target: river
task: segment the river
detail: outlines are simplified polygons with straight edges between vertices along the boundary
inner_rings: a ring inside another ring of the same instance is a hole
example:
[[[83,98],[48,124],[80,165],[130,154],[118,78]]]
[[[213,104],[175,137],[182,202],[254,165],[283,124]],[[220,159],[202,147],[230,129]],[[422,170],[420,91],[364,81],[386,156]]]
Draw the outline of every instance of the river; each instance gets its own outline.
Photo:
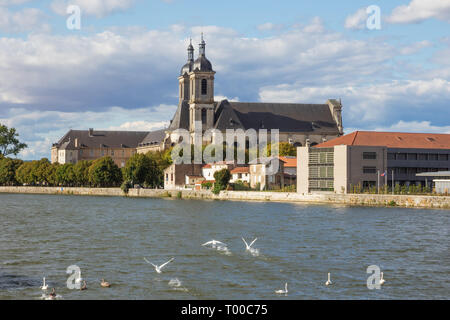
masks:
[[[354,207],[331,205],[311,205],[265,202],[246,202],[75,196],[0,194],[0,299],[40,299],[44,293],[40,288],[43,276],[64,300],[88,299],[450,299],[450,254],[449,245],[450,211],[425,209]],[[74,265],[80,267],[82,279],[86,279],[88,290],[68,290],[66,268]],[[376,264],[384,274],[385,284],[379,289],[368,290],[366,267]],[[227,250],[219,250],[201,245],[213,239],[226,243]],[[144,257],[157,265],[174,258],[158,275],[153,267],[144,261]],[[242,237],[248,242],[258,238],[253,247],[259,250],[259,254],[247,252]],[[100,288],[99,281],[103,278],[112,283],[112,288]],[[288,282],[288,295],[277,295],[274,290],[283,289]],[[325,286],[327,272],[331,273],[332,286]]]

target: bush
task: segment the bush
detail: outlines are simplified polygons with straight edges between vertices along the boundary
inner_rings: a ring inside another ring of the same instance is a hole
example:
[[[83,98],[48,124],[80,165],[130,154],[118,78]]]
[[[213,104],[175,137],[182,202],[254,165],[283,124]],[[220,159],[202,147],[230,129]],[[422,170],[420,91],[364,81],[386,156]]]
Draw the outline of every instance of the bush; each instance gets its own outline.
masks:
[[[219,171],[216,171],[214,174],[215,183],[212,192],[215,194],[219,194],[221,190],[225,190],[227,187],[231,178],[231,174],[229,170],[227,169],[223,169]]]
[[[128,194],[130,188],[132,188],[132,186],[131,182],[127,181],[124,181],[121,185],[121,190],[126,194]]]

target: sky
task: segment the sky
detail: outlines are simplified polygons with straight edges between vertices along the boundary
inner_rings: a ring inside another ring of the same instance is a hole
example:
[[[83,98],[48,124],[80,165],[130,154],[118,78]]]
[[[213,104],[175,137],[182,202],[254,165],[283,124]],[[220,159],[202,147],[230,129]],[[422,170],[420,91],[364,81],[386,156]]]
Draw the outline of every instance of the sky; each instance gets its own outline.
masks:
[[[344,130],[348,133],[358,130],[443,133],[450,133],[450,0],[348,1],[251,0],[239,1],[189,0],[0,0],[0,123],[17,129],[21,140],[29,145],[18,157],[28,160],[50,157],[51,145],[56,142],[70,129],[137,130],[156,130],[166,127],[174,114],[178,100],[178,75],[187,60],[187,47],[191,36],[197,53],[202,31],[206,42],[206,54],[216,72],[215,93],[217,100],[226,98],[239,101],[260,102],[324,103],[328,99],[342,99]],[[67,12],[69,5],[80,9],[80,28],[69,28],[73,11]],[[375,28],[376,11],[366,9],[372,6],[379,7],[379,27]]]

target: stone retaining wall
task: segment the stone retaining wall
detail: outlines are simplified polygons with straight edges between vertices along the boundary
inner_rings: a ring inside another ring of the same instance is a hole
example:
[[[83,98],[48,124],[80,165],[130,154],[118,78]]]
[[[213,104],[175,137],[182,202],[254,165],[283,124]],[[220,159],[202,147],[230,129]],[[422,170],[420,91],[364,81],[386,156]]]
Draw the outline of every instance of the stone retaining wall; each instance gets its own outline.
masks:
[[[347,194],[319,193],[304,195],[297,193],[267,192],[227,191],[223,191],[219,195],[215,195],[208,191],[178,190],[130,189],[127,197],[171,198],[223,200],[250,201],[263,201],[286,202],[311,203],[329,203],[351,205],[378,206],[393,206],[450,209],[450,196],[391,195],[357,194]],[[84,195],[97,196],[125,196],[120,188],[68,188],[54,187],[0,187],[0,193],[48,194]]]

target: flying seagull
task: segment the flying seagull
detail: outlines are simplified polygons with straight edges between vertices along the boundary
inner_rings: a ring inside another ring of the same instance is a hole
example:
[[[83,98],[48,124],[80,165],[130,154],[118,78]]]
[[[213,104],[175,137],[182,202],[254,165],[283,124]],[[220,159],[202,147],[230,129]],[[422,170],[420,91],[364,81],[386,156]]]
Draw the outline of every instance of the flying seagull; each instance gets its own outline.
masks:
[[[162,273],[161,269],[168,264],[174,260],[174,258],[171,259],[163,264],[159,266],[156,265],[150,262],[144,257],[144,259],[147,263],[152,265],[155,269],[156,272],[158,273]]]
[[[207,242],[201,245],[204,246],[212,245],[212,247],[216,247],[216,245],[226,246],[226,244],[220,241],[214,240],[212,240]]]
[[[246,246],[246,250],[252,251],[251,250],[253,249],[252,246],[256,241],[258,239],[256,238],[250,243],[250,245],[248,244],[244,238],[242,238],[242,239]]]

